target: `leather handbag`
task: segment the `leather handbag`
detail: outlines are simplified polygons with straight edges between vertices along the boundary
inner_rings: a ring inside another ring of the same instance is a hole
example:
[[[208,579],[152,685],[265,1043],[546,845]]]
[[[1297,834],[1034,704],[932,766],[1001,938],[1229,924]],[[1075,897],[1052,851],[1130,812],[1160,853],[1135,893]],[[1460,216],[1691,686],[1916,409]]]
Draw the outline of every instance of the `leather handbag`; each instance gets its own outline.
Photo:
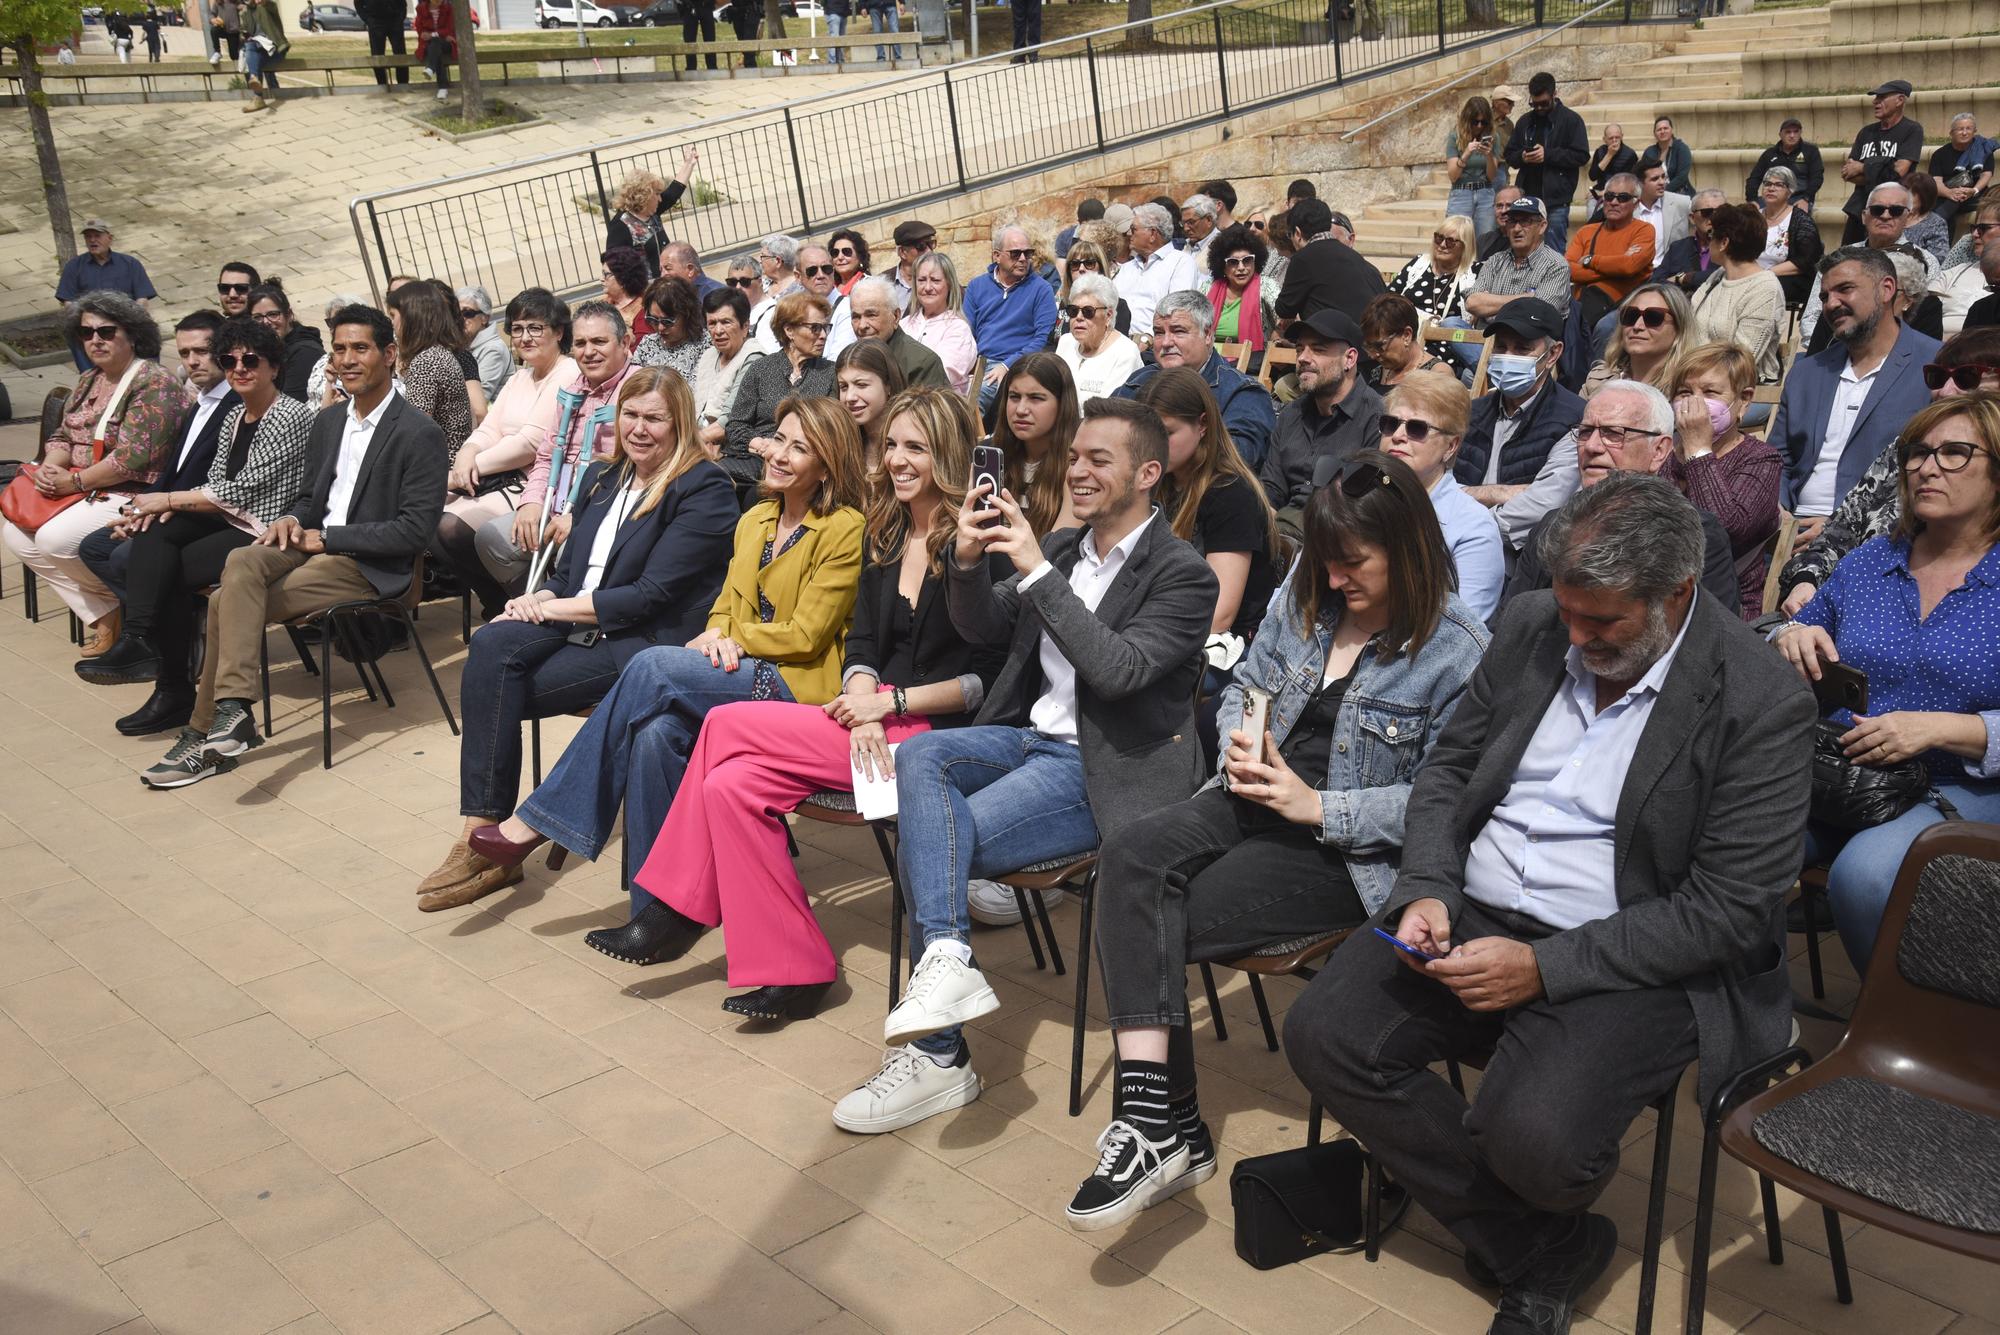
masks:
[[[0,515],[23,532],[31,536],[57,515],[89,494],[81,491],[57,497],[46,496],[34,486],[34,468],[23,466],[0,492]],[[101,461],[105,451],[105,439],[109,424],[123,402],[141,363],[135,357],[113,390],[93,433],[91,447],[91,466]],[[83,468],[71,468],[72,474],[82,472]]]
[[[1359,1142],[1339,1140],[1241,1160],[1232,1171],[1230,1184],[1236,1254],[1257,1269],[1271,1269],[1321,1254],[1334,1254],[1362,1249],[1366,1242],[1365,1184],[1369,1157]],[[1395,1226],[1408,1203],[1407,1195],[1390,1188],[1402,1200],[1378,1231],[1384,1236]]]
[[[1885,767],[1859,764],[1845,754],[1840,740],[1851,726],[1823,717],[1815,722],[1809,818],[1816,823],[1840,830],[1859,831],[1892,821],[1922,800],[1935,800],[1949,819],[1957,814],[1948,802],[1933,792],[1929,771],[1920,759],[1912,758]]]

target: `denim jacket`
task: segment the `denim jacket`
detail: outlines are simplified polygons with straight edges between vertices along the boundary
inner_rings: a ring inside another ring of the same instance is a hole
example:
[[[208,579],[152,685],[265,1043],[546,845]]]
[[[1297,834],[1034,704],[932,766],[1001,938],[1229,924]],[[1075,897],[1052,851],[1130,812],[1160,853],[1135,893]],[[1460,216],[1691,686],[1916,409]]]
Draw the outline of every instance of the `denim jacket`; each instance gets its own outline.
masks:
[[[1358,658],[1336,720],[1319,840],[1343,852],[1359,896],[1372,915],[1389,898],[1404,839],[1404,814],[1414,774],[1450,716],[1491,637],[1482,621],[1453,593],[1433,634],[1416,655],[1400,654],[1382,661],[1372,639]],[[1222,738],[1241,725],[1246,686],[1271,692],[1269,729],[1281,746],[1311,695],[1321,686],[1341,603],[1337,598],[1323,601],[1320,624],[1305,634],[1292,601],[1290,578],[1278,594],[1221,699],[1217,723]],[[1206,787],[1221,783],[1219,773]]]

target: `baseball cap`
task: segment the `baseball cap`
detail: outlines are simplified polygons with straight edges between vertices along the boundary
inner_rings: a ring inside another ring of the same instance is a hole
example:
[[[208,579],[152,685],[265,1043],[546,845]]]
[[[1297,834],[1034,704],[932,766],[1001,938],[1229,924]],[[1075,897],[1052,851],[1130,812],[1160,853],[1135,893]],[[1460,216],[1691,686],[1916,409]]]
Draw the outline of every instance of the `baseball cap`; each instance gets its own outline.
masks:
[[[1545,205],[1538,197],[1524,195],[1509,204],[1504,211],[1508,215],[1518,215],[1547,220],[1548,214]]]
[[[1534,297],[1522,297],[1510,301],[1485,322],[1488,333],[1499,328],[1507,328],[1519,334],[1560,341],[1564,333],[1564,318],[1550,303]]]
[[[1871,90],[1870,97],[1880,97],[1893,94],[1899,94],[1907,97],[1913,94],[1913,87],[1911,83],[1905,80],[1898,79],[1886,82]]]
[[[899,247],[910,246],[926,246],[934,241],[937,233],[933,226],[919,220],[908,220],[897,225],[893,233],[893,244]]]
[[[1130,206],[1119,202],[1107,206],[1102,221],[1120,233],[1130,233],[1135,215]]]
[[[106,234],[111,234],[113,230],[110,224],[101,217],[90,217],[85,219],[80,230],[85,233],[94,231]]]
[[[1294,321],[1285,328],[1284,335],[1287,341],[1296,344],[1301,334],[1308,331],[1330,340],[1335,340],[1357,348],[1362,346],[1363,338],[1359,327],[1353,319],[1341,311],[1328,307],[1302,320]]]
[[[1503,84],[1496,87],[1491,94],[1489,101],[1500,101],[1504,100],[1518,105],[1525,99],[1517,88],[1510,84]]]

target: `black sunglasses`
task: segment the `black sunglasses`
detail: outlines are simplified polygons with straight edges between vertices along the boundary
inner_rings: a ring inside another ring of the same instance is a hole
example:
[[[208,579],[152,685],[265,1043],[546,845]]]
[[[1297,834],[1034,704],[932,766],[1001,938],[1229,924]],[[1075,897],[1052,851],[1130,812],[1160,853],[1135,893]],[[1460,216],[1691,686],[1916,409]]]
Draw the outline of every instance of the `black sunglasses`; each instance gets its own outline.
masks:
[[[1065,319],[1086,318],[1094,318],[1104,312],[1105,308],[1098,306],[1087,306],[1080,304],[1068,304],[1061,307],[1061,313]]]
[[[1008,249],[997,252],[1015,260],[1026,258],[1032,255],[1032,250],[1024,248]]]
[[[79,340],[85,342],[98,341],[114,341],[122,330],[119,325],[79,325]]]
[[[240,295],[247,294],[251,285],[246,283],[230,283],[218,282],[216,286],[218,293],[222,295]]]
[[[1961,391],[1969,393],[1975,391],[1987,375],[2000,375],[2000,365],[1969,363],[1954,366],[1933,363],[1922,366],[1922,376],[1927,387],[1933,391],[1941,389],[1948,381]]]
[[[1343,494],[1352,499],[1360,499],[1379,487],[1392,486],[1392,477],[1379,466],[1357,456],[1344,462],[1336,469],[1333,479]]]
[[[1636,201],[1638,196],[1632,193],[1621,191],[1617,192],[1606,192],[1601,198],[1606,202],[1628,203]]]
[[[1706,207],[1691,210],[1692,216],[1705,219],[1711,219],[1716,211],[1716,207]]]
[[[726,279],[727,285],[733,288],[748,289],[760,281],[758,277],[752,276],[733,276]]]
[[[1401,428],[1406,439],[1414,443],[1423,443],[1434,430],[1439,430],[1434,425],[1420,419],[1408,418],[1385,414],[1379,418],[1381,435],[1385,440],[1391,437]]]
[[[225,353],[216,358],[218,364],[224,371],[231,371],[240,368],[251,371],[257,370],[264,364],[264,360],[259,354],[252,352],[245,352],[241,354]]]
[[[1901,218],[1909,211],[1908,206],[1900,205],[1872,205],[1867,205],[1867,212],[1871,217],[1880,218]]]
[[[830,252],[836,258],[855,258],[858,253],[849,247],[837,247]]]
[[[1083,268],[1095,271],[1100,269],[1100,265],[1096,260],[1085,258],[1078,258],[1068,261],[1070,269]]]
[[[1643,321],[1649,329],[1660,329],[1668,318],[1668,311],[1663,307],[1640,308],[1627,307],[1620,311],[1619,318],[1620,324],[1629,329]]]
[[[809,277],[832,275],[835,271],[831,265],[810,265],[803,268],[802,272]]]
[[[459,312],[461,316],[462,320],[470,320],[476,318],[484,318],[487,313],[471,308],[461,308]]]

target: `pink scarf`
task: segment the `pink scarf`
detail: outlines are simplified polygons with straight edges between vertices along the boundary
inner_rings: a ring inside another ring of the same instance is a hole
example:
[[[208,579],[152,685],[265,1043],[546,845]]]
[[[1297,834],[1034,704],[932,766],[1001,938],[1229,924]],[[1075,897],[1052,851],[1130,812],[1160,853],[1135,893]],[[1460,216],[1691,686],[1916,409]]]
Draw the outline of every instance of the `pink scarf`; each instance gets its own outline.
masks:
[[[1261,320],[1261,275],[1253,275],[1240,300],[1236,341],[1247,343],[1254,350],[1264,350],[1265,340]],[[1210,292],[1215,321],[1219,322],[1229,295],[1227,281],[1214,280]]]

